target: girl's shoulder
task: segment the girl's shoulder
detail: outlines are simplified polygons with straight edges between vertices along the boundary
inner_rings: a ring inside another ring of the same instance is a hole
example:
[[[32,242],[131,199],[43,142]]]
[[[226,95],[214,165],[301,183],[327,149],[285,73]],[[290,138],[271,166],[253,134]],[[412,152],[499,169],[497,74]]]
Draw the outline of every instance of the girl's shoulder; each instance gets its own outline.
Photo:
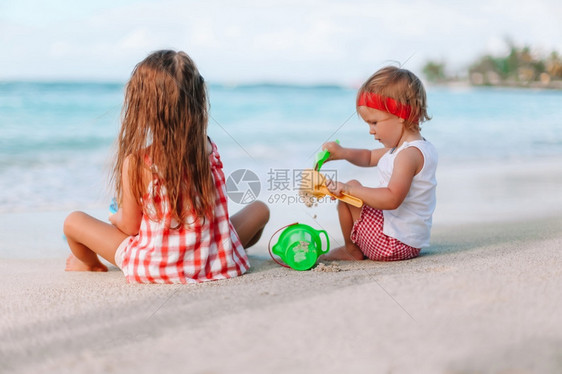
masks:
[[[436,149],[434,145],[425,139],[420,139],[408,143],[404,148],[404,150],[415,148],[417,151],[412,152],[404,153],[404,155],[408,155],[413,158],[419,158],[420,164],[417,169],[416,175],[423,170],[428,170],[434,173],[438,163],[438,154]]]
[[[219,154],[217,145],[208,137],[207,147],[207,151],[209,156],[209,161],[212,167],[222,167],[222,163],[220,158],[220,154]]]
[[[424,138],[423,139],[411,141],[410,142],[406,142],[405,141],[404,148],[414,147],[418,149],[425,155],[433,157],[437,157],[437,151],[434,145],[430,142]]]

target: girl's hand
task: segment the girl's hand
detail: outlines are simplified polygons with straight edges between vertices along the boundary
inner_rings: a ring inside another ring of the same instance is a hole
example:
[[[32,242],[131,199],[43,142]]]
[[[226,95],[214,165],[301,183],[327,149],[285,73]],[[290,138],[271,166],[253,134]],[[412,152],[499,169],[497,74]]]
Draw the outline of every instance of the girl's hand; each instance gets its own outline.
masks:
[[[343,148],[336,142],[327,142],[322,145],[322,150],[327,150],[330,154],[330,155],[326,161],[334,160],[338,160],[342,158],[341,156],[341,152]]]
[[[347,193],[348,189],[349,191],[349,187],[347,184],[330,180],[326,180],[326,186],[331,193],[338,197],[342,195],[342,193]],[[336,198],[332,197],[332,201]]]

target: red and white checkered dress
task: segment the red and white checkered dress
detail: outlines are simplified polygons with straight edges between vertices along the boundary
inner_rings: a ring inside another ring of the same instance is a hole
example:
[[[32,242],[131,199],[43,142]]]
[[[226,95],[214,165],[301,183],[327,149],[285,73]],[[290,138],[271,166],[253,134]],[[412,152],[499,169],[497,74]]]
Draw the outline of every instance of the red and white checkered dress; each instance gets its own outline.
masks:
[[[143,213],[139,234],[125,240],[118,251],[122,251],[122,261],[117,261],[129,283],[194,283],[235,277],[245,273],[249,267],[247,255],[229,218],[224,175],[222,169],[222,164],[216,145],[212,143],[213,150],[209,158],[216,189],[216,199],[213,219],[202,219],[193,215],[186,220],[186,225],[177,229],[170,228],[177,226],[172,221],[170,204],[164,188],[160,187],[162,198],[152,200],[147,193],[143,202],[146,209],[147,207],[150,214]],[[159,205],[163,208],[163,218],[159,221],[154,220],[154,207]],[[151,184],[150,188],[157,188],[159,182],[156,178]]]
[[[410,259],[418,256],[420,252],[420,248],[414,248],[405,244],[398,240],[383,233],[384,217],[382,210],[375,209],[365,204],[362,208],[360,218],[354,223],[351,234],[351,239],[369,259],[376,261],[393,261]]]

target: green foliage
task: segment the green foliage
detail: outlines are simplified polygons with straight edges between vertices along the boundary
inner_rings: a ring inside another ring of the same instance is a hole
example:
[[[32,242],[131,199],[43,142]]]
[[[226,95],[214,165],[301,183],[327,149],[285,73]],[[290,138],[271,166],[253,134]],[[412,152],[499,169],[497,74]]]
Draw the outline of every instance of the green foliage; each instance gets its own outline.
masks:
[[[423,73],[428,81],[433,82],[440,82],[446,79],[445,69],[445,65],[443,62],[439,63],[437,62],[429,61],[424,65],[423,69]]]
[[[506,40],[510,50],[505,56],[499,56],[485,55],[479,58],[471,64],[468,69],[468,77],[471,84],[478,85],[527,85],[539,82],[544,85],[548,85],[553,81],[558,81],[562,80],[562,58],[558,52],[554,51],[545,58],[542,58],[532,51],[530,46],[519,47],[509,40]],[[444,62],[428,61],[424,66],[422,71],[428,81],[437,83],[454,80],[445,74],[446,66]]]

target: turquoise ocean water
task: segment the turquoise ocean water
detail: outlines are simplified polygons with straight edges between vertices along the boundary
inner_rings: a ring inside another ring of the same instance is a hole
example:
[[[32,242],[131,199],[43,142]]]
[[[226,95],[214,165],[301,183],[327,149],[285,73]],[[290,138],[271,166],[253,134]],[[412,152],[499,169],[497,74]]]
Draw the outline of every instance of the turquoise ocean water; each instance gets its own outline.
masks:
[[[110,194],[107,184],[113,153],[113,143],[118,131],[123,92],[123,83],[80,83],[0,82],[0,212],[98,208],[107,205]],[[354,104],[355,89],[335,86],[311,86],[255,85],[225,86],[216,84],[209,87],[210,111],[209,134],[218,145],[225,167],[225,175],[242,168],[253,170],[262,183],[262,193],[273,188],[272,177],[311,166],[315,154],[324,141],[339,139],[342,145],[357,147],[380,147],[368,133],[367,126],[356,116]],[[434,118],[423,126],[421,133],[438,148],[441,163],[444,167],[457,165],[562,156],[562,92],[518,89],[428,87],[429,112]]]

